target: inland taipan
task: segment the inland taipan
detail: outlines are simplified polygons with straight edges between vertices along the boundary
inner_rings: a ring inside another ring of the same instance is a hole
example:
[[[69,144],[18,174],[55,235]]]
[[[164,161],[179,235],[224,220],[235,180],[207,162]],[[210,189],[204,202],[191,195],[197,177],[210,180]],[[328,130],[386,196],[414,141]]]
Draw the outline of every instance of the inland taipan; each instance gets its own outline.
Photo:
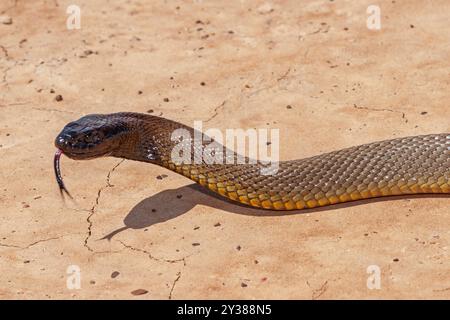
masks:
[[[407,137],[369,143],[302,159],[277,162],[277,171],[270,174],[260,174],[267,164],[257,161],[252,162],[245,158],[246,163],[230,163],[225,160],[221,163],[213,163],[204,158],[200,162],[180,163],[172,161],[172,151],[180,141],[172,138],[172,133],[180,128],[190,133],[191,138],[181,141],[191,145],[192,159],[195,153],[206,148],[208,139],[202,139],[202,144],[195,140],[194,129],[183,124],[160,117],[138,113],[122,112],[121,113],[88,115],[66,125],[56,139],[55,144],[58,149],[54,159],[55,171],[60,190],[67,192],[61,177],[59,162],[61,153],[75,160],[90,159],[105,156],[110,156],[156,164],[183,175],[205,187],[233,201],[255,207],[276,210],[292,210],[324,206],[363,199],[397,195],[432,194],[450,194],[450,133],[432,134]],[[230,155],[229,150],[222,146],[223,156]],[[231,151],[233,159],[238,159],[239,155]]]

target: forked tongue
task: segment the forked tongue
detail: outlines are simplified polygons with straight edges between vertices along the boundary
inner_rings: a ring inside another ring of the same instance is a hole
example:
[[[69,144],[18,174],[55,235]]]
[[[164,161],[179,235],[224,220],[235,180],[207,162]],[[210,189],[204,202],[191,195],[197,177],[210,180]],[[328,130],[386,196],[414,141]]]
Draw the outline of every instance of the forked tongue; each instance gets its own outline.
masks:
[[[64,199],[64,193],[66,193],[69,197],[69,198],[73,199],[69,192],[68,191],[65,186],[61,175],[60,164],[60,158],[63,153],[62,150],[58,149],[57,150],[54,157],[54,168],[56,179],[57,182],[60,190],[61,195]]]

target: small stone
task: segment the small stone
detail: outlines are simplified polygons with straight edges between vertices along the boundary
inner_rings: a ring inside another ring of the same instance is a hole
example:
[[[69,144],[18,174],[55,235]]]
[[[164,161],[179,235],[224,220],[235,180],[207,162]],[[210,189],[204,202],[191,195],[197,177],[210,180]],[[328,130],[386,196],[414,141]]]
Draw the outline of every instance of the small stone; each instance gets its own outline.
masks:
[[[398,258],[394,258],[393,260],[394,262],[398,262],[400,260]]]
[[[242,282],[241,285],[242,288],[244,288],[248,286],[246,283]]]
[[[221,226],[220,222],[216,222],[218,223],[214,224],[214,227],[218,227]]]
[[[63,100],[63,99],[62,95],[57,95],[55,98],[56,101],[59,102]]]
[[[292,106],[291,105],[287,105],[286,108],[288,109],[292,109]]]
[[[200,84],[201,86],[205,86],[207,84],[205,82],[201,82]]]
[[[236,248],[236,250],[240,251],[241,250],[241,246],[239,244]]]
[[[201,244],[199,243],[192,243],[192,246],[199,246]]]
[[[180,194],[176,196],[179,200],[180,199],[182,198],[182,195]]]
[[[144,92],[141,90],[139,90],[138,93],[140,95]]]
[[[130,293],[133,295],[143,295],[148,293],[148,291],[144,289],[137,289],[133,291]]]
[[[95,52],[89,49],[87,50],[85,50],[84,53],[86,56],[90,55],[94,53]]]
[[[429,112],[424,111],[420,113],[422,114],[420,115],[425,115]]]
[[[55,93],[55,90],[54,89],[50,89],[50,93]]]
[[[26,264],[30,263],[30,260],[26,260],[22,263]]]
[[[267,14],[273,12],[274,10],[271,4],[270,3],[266,3],[262,5],[257,8],[257,11],[261,14]]]
[[[115,279],[113,278],[116,278],[120,273],[118,271],[114,271],[113,273],[112,271],[111,278]]]
[[[169,177],[165,174],[161,174],[163,175],[158,175],[156,178],[159,180],[161,180],[167,177]]]
[[[165,102],[169,102],[169,98],[164,98],[163,101]]]
[[[12,23],[13,22],[11,17],[7,15],[0,15],[0,23],[7,25],[11,25]]]
[[[152,113],[155,111],[153,109],[149,109],[148,111],[147,109],[147,113]]]
[[[96,283],[94,280],[90,280],[90,284],[93,285]]]

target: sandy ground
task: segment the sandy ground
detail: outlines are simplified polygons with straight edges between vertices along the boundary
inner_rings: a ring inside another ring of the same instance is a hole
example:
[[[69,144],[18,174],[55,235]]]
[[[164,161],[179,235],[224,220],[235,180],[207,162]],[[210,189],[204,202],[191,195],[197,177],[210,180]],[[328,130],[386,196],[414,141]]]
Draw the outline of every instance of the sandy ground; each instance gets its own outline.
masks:
[[[63,157],[62,166],[65,181],[77,201],[62,203],[54,178],[52,163],[55,136],[66,123],[85,114],[124,111],[149,112],[192,125],[194,120],[203,120],[206,128],[280,128],[281,159],[294,159],[372,141],[403,136],[450,131],[450,32],[448,26],[449,1],[377,1],[381,8],[381,31],[366,28],[367,8],[374,1],[131,1],[75,1],[81,9],[81,30],[66,29],[66,8],[73,1],[1,0],[0,7],[0,121],[0,298],[76,298],[140,298],[147,299],[248,298],[326,299],[343,298],[450,298],[450,206],[448,197],[426,197],[367,202],[287,215],[243,208],[204,193],[184,177],[152,165],[110,158],[76,162]],[[369,265],[380,266],[381,289],[368,290]],[[67,274],[72,265],[80,269],[81,288],[69,289],[66,282],[79,274]]]

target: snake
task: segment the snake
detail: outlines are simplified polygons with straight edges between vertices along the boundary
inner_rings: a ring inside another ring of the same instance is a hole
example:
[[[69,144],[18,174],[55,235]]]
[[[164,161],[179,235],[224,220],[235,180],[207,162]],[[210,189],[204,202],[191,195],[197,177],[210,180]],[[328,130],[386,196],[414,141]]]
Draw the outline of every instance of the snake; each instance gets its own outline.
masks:
[[[175,121],[154,115],[129,112],[120,112],[108,114],[90,114],[67,124],[57,136],[55,140],[56,152],[54,158],[54,170],[61,193],[70,195],[63,182],[60,167],[60,158],[62,154],[74,160],[82,160],[108,156],[154,164],[168,169],[184,176],[228,199],[248,206],[271,210],[296,210],[320,207],[365,199],[402,195],[433,194],[450,194],[450,133],[418,135],[368,143],[301,159],[276,162],[278,168],[269,174],[262,174],[262,169],[267,167],[267,162],[252,159],[233,151],[196,129]],[[174,158],[174,150],[178,150],[178,156],[185,151],[185,159],[198,161],[180,161]],[[212,143],[217,143],[214,152],[205,152]],[[233,161],[216,161],[218,155],[224,159]],[[199,159],[194,159],[197,154],[204,155]]]

